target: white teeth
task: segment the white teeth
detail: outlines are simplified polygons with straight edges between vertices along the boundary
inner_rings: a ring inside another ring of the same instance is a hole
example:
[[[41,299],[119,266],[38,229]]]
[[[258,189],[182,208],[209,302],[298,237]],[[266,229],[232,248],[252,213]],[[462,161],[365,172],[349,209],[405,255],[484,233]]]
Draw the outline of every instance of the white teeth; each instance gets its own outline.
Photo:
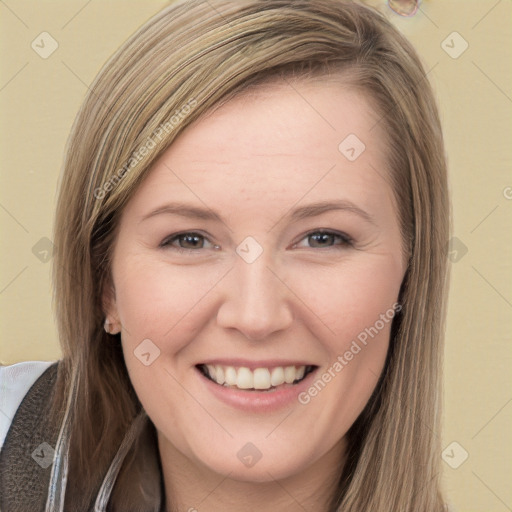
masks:
[[[272,370],[271,377],[271,385],[273,386],[277,386],[285,383],[284,371],[283,367],[277,367]]]
[[[237,373],[235,368],[233,367],[225,367],[224,370],[225,378],[225,382],[227,385],[234,386],[237,384]]]
[[[216,367],[211,365],[207,365],[207,368],[210,376],[214,379],[216,379]]]
[[[224,371],[223,367],[219,366],[216,366],[215,378],[216,382],[220,384],[224,384],[225,380]]]
[[[306,370],[306,366],[294,366],[267,368],[257,368],[253,371],[246,367],[236,368],[232,366],[210,365],[206,365],[207,371],[212,380],[221,385],[238,387],[240,389],[249,389],[266,390],[286,383],[291,384],[295,381],[303,378]]]
[[[253,385],[254,389],[268,389],[271,387],[270,376],[270,371],[266,368],[258,368],[254,370],[253,377]]]
[[[241,367],[238,371],[237,377],[236,386],[241,389],[248,389],[253,388],[253,374],[249,369],[245,367]]]
[[[289,384],[293,383],[294,379],[295,381],[296,370],[294,366],[288,366],[284,368],[284,374],[285,382]]]

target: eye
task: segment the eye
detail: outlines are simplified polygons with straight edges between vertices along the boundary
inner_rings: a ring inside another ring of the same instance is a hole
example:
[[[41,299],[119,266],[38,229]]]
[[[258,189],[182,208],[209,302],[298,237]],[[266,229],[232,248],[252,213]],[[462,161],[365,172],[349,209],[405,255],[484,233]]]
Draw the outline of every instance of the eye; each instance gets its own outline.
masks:
[[[337,248],[341,248],[354,245],[352,240],[347,234],[330,231],[320,230],[309,233],[298,243],[293,246],[295,247],[328,248],[332,247]],[[307,241],[311,245],[305,246],[300,244],[303,241]]]
[[[208,248],[207,244],[210,244],[211,248],[215,249],[219,247],[213,244],[204,236],[196,232],[187,232],[183,233],[175,234],[168,237],[161,242],[160,247],[169,247],[180,252],[192,252],[201,249]]]
[[[170,248],[181,253],[188,253],[197,252],[201,249],[219,249],[219,246],[213,244],[203,235],[197,232],[185,232],[171,235],[166,238],[161,242],[160,247],[165,248]],[[324,230],[318,230],[310,233],[303,237],[301,241],[293,245],[293,247],[327,248],[342,248],[353,244],[352,240],[347,234]],[[302,241],[308,242],[308,245],[303,245]]]

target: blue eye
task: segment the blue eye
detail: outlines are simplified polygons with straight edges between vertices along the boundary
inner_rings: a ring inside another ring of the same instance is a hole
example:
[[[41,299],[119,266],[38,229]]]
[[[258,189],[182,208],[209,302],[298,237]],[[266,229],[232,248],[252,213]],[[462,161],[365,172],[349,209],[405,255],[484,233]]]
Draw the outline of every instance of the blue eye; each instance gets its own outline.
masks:
[[[170,236],[163,241],[160,245],[162,247],[170,247],[177,250],[181,252],[191,252],[196,250],[205,248],[205,242],[209,243],[214,248],[218,248],[218,246],[213,246],[206,237],[198,233],[194,232],[187,232]],[[178,242],[178,246],[175,245],[175,242]]]
[[[353,241],[350,237],[342,233],[323,230],[319,230],[307,234],[301,241],[305,240],[311,244],[305,247],[316,248],[323,248],[340,247],[351,246]],[[293,246],[295,247],[302,247],[299,242]]]
[[[186,232],[169,236],[161,242],[160,247],[165,248],[170,248],[181,253],[186,253],[199,252],[200,249],[211,249],[218,250],[220,247],[211,243],[205,236],[195,232]],[[353,245],[352,239],[348,235],[331,231],[323,230],[319,230],[309,233],[302,238],[301,241],[293,245],[293,248],[298,247],[305,247],[322,249],[341,248]],[[302,241],[308,242],[308,245],[301,245]]]

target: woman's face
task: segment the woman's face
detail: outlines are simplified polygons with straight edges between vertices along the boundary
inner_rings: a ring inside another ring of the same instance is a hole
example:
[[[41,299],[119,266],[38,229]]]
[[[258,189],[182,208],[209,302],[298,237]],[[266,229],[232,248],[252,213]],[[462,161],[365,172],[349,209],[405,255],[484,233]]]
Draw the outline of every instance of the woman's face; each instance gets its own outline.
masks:
[[[192,125],[163,153],[122,213],[112,264],[113,294],[107,299],[109,319],[121,326],[123,352],[130,377],[139,398],[157,430],[161,453],[177,453],[195,466],[246,481],[264,481],[291,476],[315,464],[323,471],[342,460],[347,432],[365,406],[382,372],[388,347],[393,310],[405,270],[400,231],[386,163],[384,140],[377,118],[363,96],[336,83],[298,82],[292,86],[278,83],[237,97]]]

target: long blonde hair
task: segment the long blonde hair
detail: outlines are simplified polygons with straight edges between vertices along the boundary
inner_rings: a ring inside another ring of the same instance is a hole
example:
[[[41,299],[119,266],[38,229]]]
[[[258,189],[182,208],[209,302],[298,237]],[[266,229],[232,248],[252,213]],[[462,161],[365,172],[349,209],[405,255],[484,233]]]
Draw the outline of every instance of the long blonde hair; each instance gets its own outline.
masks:
[[[403,309],[394,320],[386,365],[372,398],[349,432],[349,451],[330,510],[348,512],[444,511],[440,487],[440,386],[447,278],[446,245],[450,234],[445,151],[436,103],[422,64],[410,43],[379,12],[360,4],[339,0],[224,0],[207,2],[183,0],[166,8],[139,29],[104,66],[92,86],[77,117],[67,147],[55,224],[54,290],[57,319],[63,358],[60,364],[54,414],[60,421],[67,407],[71,423],[70,470],[66,501],[74,511],[85,510],[132,420],[141,407],[128,377],[118,336],[105,334],[102,289],[109,281],[111,250],[122,209],[144,178],[154,161],[188,125],[217,105],[253,86],[278,78],[301,78],[339,75],[345,83],[364,92],[380,116],[379,129],[387,137],[389,172],[397,203],[400,224],[409,263],[399,297]],[[75,399],[65,404],[71,389]]]

